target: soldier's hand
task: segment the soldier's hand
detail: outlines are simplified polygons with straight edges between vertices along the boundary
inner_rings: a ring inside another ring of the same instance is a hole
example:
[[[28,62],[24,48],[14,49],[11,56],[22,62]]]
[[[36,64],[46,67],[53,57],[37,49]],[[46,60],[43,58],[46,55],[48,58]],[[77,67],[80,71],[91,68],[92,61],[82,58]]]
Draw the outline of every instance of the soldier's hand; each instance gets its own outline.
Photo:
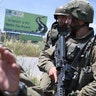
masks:
[[[15,58],[11,52],[10,52],[0,45],[0,90],[5,90],[6,91],[13,92],[17,90],[18,90],[19,84],[19,79],[20,69],[19,65],[16,64],[16,62]]]
[[[54,78],[55,84],[57,81],[57,71],[56,67],[52,67],[49,71],[49,75],[53,80]]]

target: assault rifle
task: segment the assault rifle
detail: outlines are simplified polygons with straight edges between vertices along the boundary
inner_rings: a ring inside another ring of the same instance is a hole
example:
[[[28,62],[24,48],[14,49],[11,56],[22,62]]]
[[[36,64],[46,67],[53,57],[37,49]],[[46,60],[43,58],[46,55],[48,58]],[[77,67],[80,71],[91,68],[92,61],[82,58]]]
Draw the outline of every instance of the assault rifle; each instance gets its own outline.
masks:
[[[61,35],[60,35],[56,43],[56,47],[54,56],[55,58],[55,62],[58,73],[57,87],[57,90],[55,96],[65,96],[65,90],[66,92],[65,87],[65,83],[64,85],[65,77],[65,73],[66,69],[65,66],[67,62],[66,63],[65,54],[66,53],[65,46],[65,36]]]
[[[83,44],[80,44],[82,45],[76,47],[75,50],[75,51],[77,54],[72,63],[70,64],[69,65],[66,59],[66,54],[65,56],[66,52],[65,41],[65,36],[61,35],[60,35],[57,42],[56,43],[56,47],[54,56],[55,58],[55,62],[58,73],[57,83],[56,85],[57,89],[55,95],[56,96],[67,96],[70,91],[70,88],[69,87],[73,88],[70,86],[71,81],[72,83],[72,78],[75,78],[77,81],[78,77],[78,70],[76,69],[78,62],[79,59],[83,51],[86,47],[86,46],[90,40],[90,39]]]

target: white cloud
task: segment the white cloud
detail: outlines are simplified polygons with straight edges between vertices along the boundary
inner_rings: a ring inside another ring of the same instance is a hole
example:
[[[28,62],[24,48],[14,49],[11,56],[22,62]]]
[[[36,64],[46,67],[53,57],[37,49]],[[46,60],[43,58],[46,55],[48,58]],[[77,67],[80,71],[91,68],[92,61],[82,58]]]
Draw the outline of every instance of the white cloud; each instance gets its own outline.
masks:
[[[90,24],[90,26],[96,29],[96,24],[94,23],[92,24]]]

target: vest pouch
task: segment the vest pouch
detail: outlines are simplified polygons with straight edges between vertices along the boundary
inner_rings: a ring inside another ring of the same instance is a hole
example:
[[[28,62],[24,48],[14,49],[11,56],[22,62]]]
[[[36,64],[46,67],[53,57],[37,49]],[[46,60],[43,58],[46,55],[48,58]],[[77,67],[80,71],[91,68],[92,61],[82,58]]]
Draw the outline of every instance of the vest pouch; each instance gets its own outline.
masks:
[[[89,83],[93,80],[92,70],[90,66],[85,66],[87,67],[82,68],[80,73],[79,82],[79,89],[80,89]]]
[[[72,90],[75,91],[76,89],[76,85],[77,87],[79,77],[79,73],[75,71],[73,74],[73,76],[71,80],[69,88],[69,92],[72,92]]]

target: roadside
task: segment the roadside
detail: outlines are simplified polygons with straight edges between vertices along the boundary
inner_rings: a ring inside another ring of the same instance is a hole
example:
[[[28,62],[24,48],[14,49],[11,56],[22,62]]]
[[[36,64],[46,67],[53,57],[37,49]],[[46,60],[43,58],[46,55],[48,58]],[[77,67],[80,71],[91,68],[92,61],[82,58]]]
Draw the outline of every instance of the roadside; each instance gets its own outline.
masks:
[[[26,57],[19,56],[15,57],[17,58],[18,65],[19,64],[23,67],[25,71],[29,76],[30,77],[35,77],[39,80],[40,80],[42,73],[37,66],[38,62],[38,57]]]

